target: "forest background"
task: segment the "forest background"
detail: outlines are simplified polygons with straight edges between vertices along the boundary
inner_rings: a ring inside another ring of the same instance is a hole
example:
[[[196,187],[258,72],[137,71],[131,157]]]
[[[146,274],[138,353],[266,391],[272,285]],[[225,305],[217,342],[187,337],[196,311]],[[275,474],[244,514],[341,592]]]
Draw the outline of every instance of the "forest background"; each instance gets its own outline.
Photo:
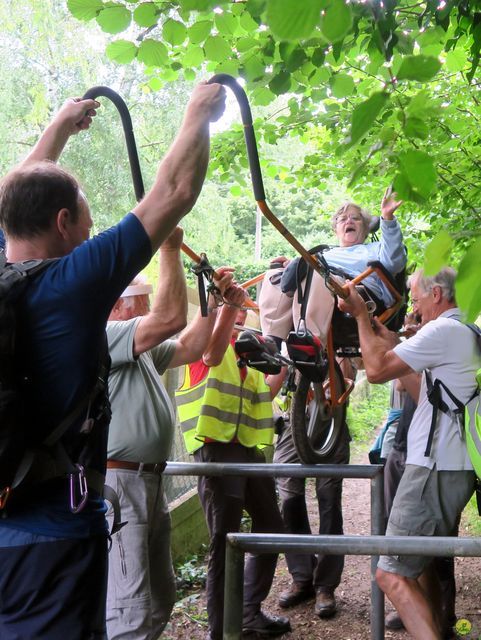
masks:
[[[195,83],[221,71],[240,78],[251,101],[269,207],[305,246],[334,242],[329,217],[343,201],[352,199],[377,214],[384,189],[391,184],[405,201],[399,212],[412,267],[424,265],[432,273],[448,262],[459,268],[458,297],[471,320],[481,310],[481,252],[479,191],[481,178],[479,72],[481,41],[481,0],[419,2],[404,0],[346,2],[342,0],[193,0],[142,2],[89,0],[5,0],[0,4],[1,135],[0,171],[4,173],[28,152],[51,116],[68,96],[80,96],[92,85],[107,85],[119,92],[130,106],[146,187],[150,186],[159,162],[180,126],[183,110]],[[242,128],[235,101],[231,95],[226,115],[213,129],[212,156],[208,179],[195,209],[183,222],[186,240],[197,252],[205,251],[213,265],[234,265],[241,281],[264,270],[271,256],[294,253],[279,233],[263,219],[261,241],[255,246],[256,206],[250,187]],[[120,120],[114,106],[105,98],[92,129],[70,141],[61,161],[79,177],[91,204],[97,232],[117,222],[135,203]]]

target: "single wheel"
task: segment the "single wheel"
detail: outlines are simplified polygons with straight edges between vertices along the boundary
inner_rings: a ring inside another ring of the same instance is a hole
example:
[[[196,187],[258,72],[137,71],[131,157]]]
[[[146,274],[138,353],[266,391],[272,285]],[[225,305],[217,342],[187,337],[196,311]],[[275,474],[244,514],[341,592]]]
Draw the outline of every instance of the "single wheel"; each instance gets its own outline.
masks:
[[[305,464],[323,463],[335,450],[338,440],[342,432],[346,414],[346,403],[332,408],[329,401],[329,386],[327,381],[323,383],[313,383],[299,373],[297,384],[297,388],[292,401],[291,412],[291,420],[293,440],[300,460]],[[339,366],[336,361],[335,366],[335,386],[338,398],[345,390],[345,382]]]

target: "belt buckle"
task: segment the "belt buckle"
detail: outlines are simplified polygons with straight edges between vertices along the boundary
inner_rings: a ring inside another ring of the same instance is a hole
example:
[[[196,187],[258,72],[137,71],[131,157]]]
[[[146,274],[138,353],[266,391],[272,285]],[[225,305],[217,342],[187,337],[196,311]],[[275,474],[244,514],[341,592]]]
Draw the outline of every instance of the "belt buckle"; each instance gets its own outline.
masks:
[[[81,512],[87,503],[88,497],[88,490],[84,467],[79,464],[75,464],[75,469],[72,473],[68,474],[70,491],[70,511],[75,514]]]

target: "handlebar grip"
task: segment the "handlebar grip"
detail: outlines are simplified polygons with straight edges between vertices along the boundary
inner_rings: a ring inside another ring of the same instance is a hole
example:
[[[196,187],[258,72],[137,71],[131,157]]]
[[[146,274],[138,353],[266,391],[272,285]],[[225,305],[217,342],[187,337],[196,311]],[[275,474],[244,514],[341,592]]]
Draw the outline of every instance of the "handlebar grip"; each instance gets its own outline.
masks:
[[[114,90],[106,86],[96,86],[91,88],[84,94],[83,99],[95,99],[100,96],[105,97],[112,101],[116,107],[120,115],[124,132],[133,182],[135,194],[137,201],[141,200],[145,194],[144,186],[140,166],[131,117],[127,105],[121,96]]]
[[[218,83],[228,87],[232,90],[238,102],[240,109],[243,124],[252,184],[254,194],[256,201],[265,201],[265,193],[259,159],[257,146],[250,107],[246,93],[234,77],[227,74],[215,74],[207,83]]]

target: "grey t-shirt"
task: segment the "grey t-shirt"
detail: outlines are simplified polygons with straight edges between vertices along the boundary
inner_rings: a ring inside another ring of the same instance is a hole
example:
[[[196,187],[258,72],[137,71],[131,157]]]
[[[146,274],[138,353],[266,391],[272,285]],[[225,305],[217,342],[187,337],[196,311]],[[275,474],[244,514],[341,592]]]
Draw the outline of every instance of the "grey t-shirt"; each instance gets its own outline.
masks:
[[[430,370],[433,381],[438,377],[462,403],[468,402],[476,386],[475,375],[480,365],[480,360],[473,332],[455,318],[460,318],[459,309],[453,307],[434,320],[429,322],[413,337],[395,347],[394,352],[416,372]],[[449,415],[438,410],[437,424],[429,458],[424,456],[431,422],[433,408],[427,397],[426,380],[423,374],[418,407],[414,414],[408,434],[407,453],[406,463],[433,468],[435,464],[438,470],[471,470],[472,466],[466,449],[463,432]],[[443,399],[450,408],[456,408],[445,392],[441,392]]]
[[[133,344],[135,332],[140,318],[135,318],[127,321],[111,321],[107,323],[107,335],[112,364],[109,379],[109,392],[112,409],[112,419],[110,425],[108,443],[108,458],[133,462],[158,463],[168,460],[172,444],[176,414],[160,377],[168,366],[175,352],[175,341],[169,340],[136,358],[133,354]]]

